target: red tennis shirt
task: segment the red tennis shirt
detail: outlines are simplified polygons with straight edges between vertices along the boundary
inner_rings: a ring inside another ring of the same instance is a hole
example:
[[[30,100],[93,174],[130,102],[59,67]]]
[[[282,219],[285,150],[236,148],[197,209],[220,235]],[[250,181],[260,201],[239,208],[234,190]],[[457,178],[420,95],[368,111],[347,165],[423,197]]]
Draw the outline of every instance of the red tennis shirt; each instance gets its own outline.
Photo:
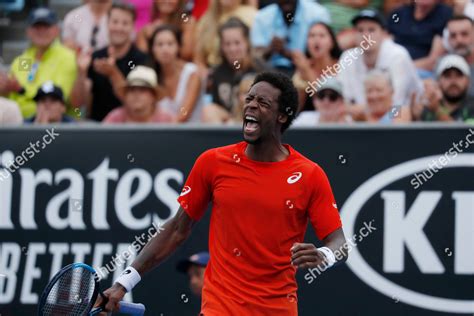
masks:
[[[209,203],[212,202],[209,238],[210,260],[206,269],[202,297],[202,306],[201,313],[205,316],[241,316],[246,315],[297,316],[297,286],[295,278],[296,268],[291,265],[291,248],[294,243],[303,241],[309,218],[319,239],[323,239],[328,235],[342,226],[340,218],[329,182],[323,170],[315,163],[306,158],[288,145],[283,145],[288,149],[290,154],[283,162],[260,162],[249,159],[245,154],[246,142],[208,150],[196,160],[178,200],[181,206],[191,218],[197,221],[202,217]]]

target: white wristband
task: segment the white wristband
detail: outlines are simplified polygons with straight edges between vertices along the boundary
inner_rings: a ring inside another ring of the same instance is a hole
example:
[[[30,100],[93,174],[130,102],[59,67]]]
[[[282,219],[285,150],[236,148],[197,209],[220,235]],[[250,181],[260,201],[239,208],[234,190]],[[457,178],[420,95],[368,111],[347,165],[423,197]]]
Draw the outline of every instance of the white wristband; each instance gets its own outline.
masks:
[[[136,284],[137,284],[141,281],[141,277],[140,275],[134,267],[128,266],[122,273],[115,281],[115,282],[120,284],[129,292],[134,288]]]
[[[322,252],[324,255],[328,264],[328,267],[330,267],[336,263],[336,259],[334,254],[332,250],[330,248],[326,247],[321,247],[317,249]]]

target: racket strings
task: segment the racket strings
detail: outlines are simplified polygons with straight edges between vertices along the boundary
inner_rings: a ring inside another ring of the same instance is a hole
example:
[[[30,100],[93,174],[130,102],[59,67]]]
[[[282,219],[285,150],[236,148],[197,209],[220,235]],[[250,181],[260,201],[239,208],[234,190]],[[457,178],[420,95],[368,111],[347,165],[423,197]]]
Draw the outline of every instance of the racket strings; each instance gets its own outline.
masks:
[[[43,309],[43,315],[68,316],[84,316],[89,310],[92,303],[91,299],[93,295],[95,286],[94,274],[87,270],[81,267],[77,268],[71,269],[64,273],[56,282],[47,296]]]

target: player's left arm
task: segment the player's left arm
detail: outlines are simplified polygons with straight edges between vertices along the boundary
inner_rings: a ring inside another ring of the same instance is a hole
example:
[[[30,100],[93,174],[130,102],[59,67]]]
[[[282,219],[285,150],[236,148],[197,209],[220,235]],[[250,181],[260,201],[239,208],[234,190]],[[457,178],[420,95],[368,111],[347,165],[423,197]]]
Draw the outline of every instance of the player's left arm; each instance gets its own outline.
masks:
[[[319,249],[312,243],[295,243],[291,249],[292,256],[291,259],[293,265],[300,269],[305,269],[317,267],[322,267],[327,259],[326,255],[323,250]],[[336,262],[343,262],[347,260],[349,254],[345,250],[346,241],[342,227],[329,234],[326,238],[325,237],[322,241],[325,247],[329,248],[335,255]]]
[[[291,263],[298,268],[305,268],[324,267],[331,266],[336,263],[346,261],[348,256],[347,245],[343,231],[342,224],[329,180],[323,170],[317,165],[311,174],[308,185],[308,196],[309,200],[308,207],[308,216],[319,240],[325,245],[319,248],[310,243],[295,243],[291,248]]]

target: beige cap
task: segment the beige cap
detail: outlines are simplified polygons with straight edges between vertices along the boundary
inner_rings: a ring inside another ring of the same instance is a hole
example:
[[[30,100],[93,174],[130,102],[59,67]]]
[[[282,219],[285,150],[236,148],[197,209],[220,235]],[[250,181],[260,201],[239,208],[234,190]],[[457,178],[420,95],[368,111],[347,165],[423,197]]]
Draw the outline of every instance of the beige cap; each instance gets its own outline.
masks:
[[[446,70],[451,69],[457,69],[466,76],[470,78],[470,69],[469,65],[463,57],[458,55],[453,54],[445,56],[441,59],[436,70],[436,74],[439,78]]]
[[[126,79],[126,87],[146,87],[151,89],[156,90],[158,86],[158,80],[156,72],[152,68],[140,65],[135,67],[128,75]]]

